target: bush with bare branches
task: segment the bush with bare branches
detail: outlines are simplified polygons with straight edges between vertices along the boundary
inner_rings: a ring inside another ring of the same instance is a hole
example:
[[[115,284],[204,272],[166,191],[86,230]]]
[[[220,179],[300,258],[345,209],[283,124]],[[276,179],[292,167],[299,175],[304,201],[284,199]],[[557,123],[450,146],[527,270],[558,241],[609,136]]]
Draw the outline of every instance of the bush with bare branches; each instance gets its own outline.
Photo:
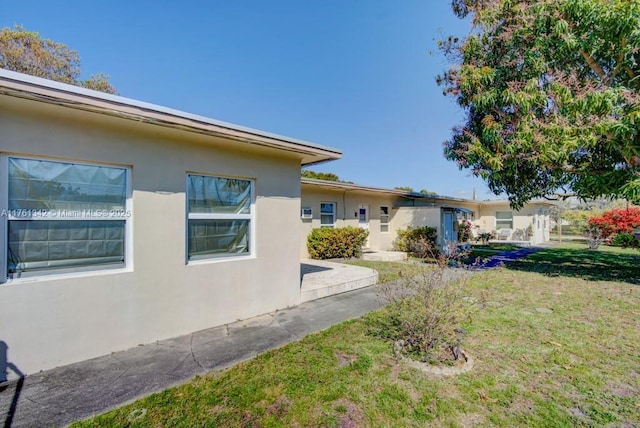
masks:
[[[418,274],[379,286],[379,296],[390,304],[386,308],[384,320],[384,335],[394,341],[395,348],[411,358],[427,362],[455,362],[461,355],[460,347],[465,333],[461,325],[465,320],[469,320],[478,300],[468,296],[467,284],[470,271],[465,267],[451,267],[455,260],[443,253],[433,257],[436,262],[425,266]]]

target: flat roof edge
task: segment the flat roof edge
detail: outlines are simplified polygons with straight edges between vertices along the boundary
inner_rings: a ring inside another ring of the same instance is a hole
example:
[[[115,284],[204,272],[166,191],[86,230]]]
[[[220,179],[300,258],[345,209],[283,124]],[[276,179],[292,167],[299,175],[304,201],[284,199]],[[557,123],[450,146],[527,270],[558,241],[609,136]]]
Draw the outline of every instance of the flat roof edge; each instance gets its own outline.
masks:
[[[213,126],[227,131],[243,133],[257,138],[270,140],[271,145],[281,145],[281,150],[287,150],[289,145],[296,146],[297,151],[303,150],[320,158],[309,162],[313,163],[338,159],[342,157],[342,151],[336,148],[321,145],[302,140],[262,131],[213,119],[208,117],[194,114],[154,104],[128,98],[117,95],[109,94],[81,87],[6,70],[0,68],[0,84],[4,81],[20,85],[52,91],[69,96],[81,97],[89,103],[94,102],[96,107],[100,107],[97,102],[111,104],[122,113],[129,113],[124,108],[136,109],[143,113],[153,113],[163,115],[168,119],[172,118],[190,121],[196,126],[200,125]],[[5,86],[10,89],[17,90],[17,88]]]
[[[480,201],[474,200],[470,200],[445,196],[434,194],[424,194],[413,192],[408,192],[404,190],[392,189],[360,185],[351,183],[337,182],[316,179],[302,178],[300,183],[327,187],[341,188],[353,190],[368,191],[379,193],[395,194],[396,195],[416,199],[428,199],[452,201],[470,203],[480,203]]]

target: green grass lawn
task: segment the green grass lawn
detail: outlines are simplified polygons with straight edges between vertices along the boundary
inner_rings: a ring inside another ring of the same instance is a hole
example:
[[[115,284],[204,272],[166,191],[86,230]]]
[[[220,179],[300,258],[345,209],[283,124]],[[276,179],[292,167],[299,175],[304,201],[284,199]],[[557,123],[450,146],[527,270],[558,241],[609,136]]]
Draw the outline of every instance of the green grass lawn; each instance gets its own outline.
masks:
[[[410,263],[396,262],[380,262],[361,260],[348,260],[344,262],[347,264],[370,268],[377,270],[379,276],[378,281],[381,283],[396,280],[402,276],[417,274],[421,268],[425,266],[419,261],[415,261]]]
[[[637,268],[640,264],[640,252],[606,248],[593,252],[576,245],[546,250],[511,266],[479,273],[470,277],[468,295],[484,295],[485,302],[464,326],[468,333],[464,348],[477,361],[472,372],[448,378],[436,377],[410,368],[394,359],[391,345],[376,335],[379,318],[384,316],[384,309],[355,320],[341,324],[223,371],[200,377],[184,385],[155,394],[75,426],[247,426],[282,427],[295,426],[375,427],[382,426],[567,426],[640,426],[640,368],[638,361],[640,334],[640,291]],[[372,263],[392,279],[405,264],[388,264]]]
[[[640,284],[640,251],[636,249],[625,249],[601,245],[598,250],[589,250],[585,244],[573,243],[567,243],[550,250],[537,253],[509,267],[514,270],[539,273],[548,276],[578,278],[591,281],[617,281],[623,283]]]

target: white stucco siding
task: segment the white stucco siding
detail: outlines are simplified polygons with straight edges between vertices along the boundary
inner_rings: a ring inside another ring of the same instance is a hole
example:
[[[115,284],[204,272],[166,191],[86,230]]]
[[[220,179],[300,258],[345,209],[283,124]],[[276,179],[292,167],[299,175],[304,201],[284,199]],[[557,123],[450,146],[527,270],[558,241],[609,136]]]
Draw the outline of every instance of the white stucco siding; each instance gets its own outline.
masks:
[[[526,231],[531,226],[532,237],[526,237],[534,244],[545,242],[550,239],[550,221],[549,212],[550,208],[548,204],[532,202],[528,203],[520,210],[512,210],[507,201],[502,203],[492,203],[481,206],[480,217],[476,223],[481,230],[490,231],[494,231],[497,229],[496,212],[512,212],[513,226],[513,230],[521,230]]]
[[[336,215],[335,228],[348,226],[359,227],[358,209],[362,206],[368,208],[368,226],[369,230],[368,247],[373,250],[390,250],[396,235],[392,227],[395,211],[393,207],[398,198],[392,195],[361,191],[347,191],[340,189],[329,189],[311,185],[302,184],[301,207],[312,209],[312,219],[300,219],[301,225],[300,257],[308,259],[307,244],[307,238],[312,229],[321,227],[320,210],[321,202],[336,203]],[[381,213],[380,208],[387,207],[390,221],[388,232],[383,232],[380,225]]]
[[[440,236],[441,230],[441,220],[440,207],[398,207],[395,212],[392,222],[392,229],[395,235],[398,230],[405,229],[409,227],[413,228],[427,226],[436,228],[439,237]]]
[[[133,245],[132,263],[125,269],[60,276],[51,275],[10,281],[0,286],[0,338],[8,347],[8,359],[25,374],[94,357],[112,352],[265,313],[299,303],[299,227],[300,189],[300,158],[292,154],[269,149],[234,149],[234,144],[195,134],[16,98],[0,97],[0,153],[20,156],[125,166],[131,169],[132,233],[126,240]],[[186,175],[191,172],[208,175],[247,178],[255,183],[254,256],[236,259],[186,263]]]

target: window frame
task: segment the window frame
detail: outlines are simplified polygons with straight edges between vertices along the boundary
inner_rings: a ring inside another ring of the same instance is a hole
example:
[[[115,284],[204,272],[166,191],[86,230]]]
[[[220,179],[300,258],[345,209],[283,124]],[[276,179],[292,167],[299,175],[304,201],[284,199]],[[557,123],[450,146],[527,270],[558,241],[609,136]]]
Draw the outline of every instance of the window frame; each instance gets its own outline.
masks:
[[[256,219],[255,194],[256,180],[252,178],[226,175],[220,175],[197,172],[187,172],[185,179],[185,246],[184,250],[185,264],[190,265],[225,262],[236,260],[251,259],[256,257]],[[248,181],[250,184],[250,201],[248,214],[236,213],[189,213],[189,190],[190,176],[197,176],[218,179],[230,179]],[[189,220],[249,220],[248,232],[249,236],[248,243],[249,251],[243,254],[235,253],[228,253],[219,255],[205,256],[194,259],[190,259],[189,250]]]
[[[320,228],[335,228],[336,226],[337,212],[337,202],[321,201],[320,204]],[[327,216],[329,215],[333,216],[332,217],[332,223],[328,224],[323,224],[322,222],[322,218],[323,216]],[[322,208],[324,204],[330,205],[334,208],[332,208],[332,213],[327,213],[322,211]]]
[[[495,211],[496,230],[507,229],[512,229],[513,231],[514,220],[513,215],[513,211]],[[498,213],[504,214],[508,213],[510,215],[510,219],[498,219]],[[508,222],[507,221],[511,222],[509,227],[499,227],[499,225],[502,221],[502,223]]]
[[[133,270],[133,216],[132,185],[132,167],[128,165],[100,162],[43,156],[25,155],[17,153],[1,153],[0,158],[0,210],[3,214],[0,219],[0,284],[17,283],[28,281],[54,279],[110,273],[118,273]],[[9,162],[10,158],[66,164],[122,169],[125,171],[125,212],[122,216],[108,217],[74,216],[68,218],[58,216],[54,218],[50,216],[46,217],[36,215],[14,216],[9,208]],[[29,272],[23,272],[11,277],[8,271],[9,221],[27,221],[61,221],[84,220],[109,221],[124,221],[124,261],[122,265],[95,265],[77,266],[48,270],[36,270]]]
[[[381,204],[380,209],[380,232],[383,233],[390,233],[390,207],[388,206],[382,206]],[[383,208],[385,208],[387,212],[383,214]],[[386,217],[387,222],[383,221],[383,220]],[[386,227],[386,230],[383,229]]]

